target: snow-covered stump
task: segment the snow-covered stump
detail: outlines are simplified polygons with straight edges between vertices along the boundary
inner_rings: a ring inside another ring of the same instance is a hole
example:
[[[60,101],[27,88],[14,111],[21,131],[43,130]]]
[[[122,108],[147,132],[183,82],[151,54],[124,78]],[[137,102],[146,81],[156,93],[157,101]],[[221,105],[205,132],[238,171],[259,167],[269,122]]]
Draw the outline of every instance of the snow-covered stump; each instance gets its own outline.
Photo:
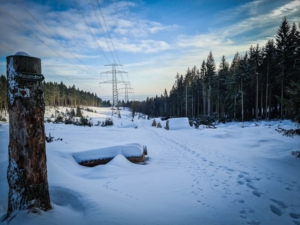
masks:
[[[51,209],[50,199],[48,187],[46,157],[45,135],[44,122],[44,114],[45,108],[43,92],[41,84],[45,77],[41,74],[41,59],[29,56],[25,53],[16,53],[16,55],[7,57],[8,102],[9,112],[9,144],[8,148],[9,162],[7,173],[7,178],[9,186],[7,218],[12,217],[15,211],[20,210],[27,210],[31,212],[38,212],[38,210],[47,210]]]
[[[91,150],[80,152],[73,153],[73,157],[77,163],[83,166],[93,167],[94,166],[105,164],[109,162],[115,157],[120,154],[124,156],[127,160],[133,163],[141,163],[145,161],[145,157],[148,153],[147,151],[147,147],[137,143],[132,143],[130,144],[114,146],[113,146]]]

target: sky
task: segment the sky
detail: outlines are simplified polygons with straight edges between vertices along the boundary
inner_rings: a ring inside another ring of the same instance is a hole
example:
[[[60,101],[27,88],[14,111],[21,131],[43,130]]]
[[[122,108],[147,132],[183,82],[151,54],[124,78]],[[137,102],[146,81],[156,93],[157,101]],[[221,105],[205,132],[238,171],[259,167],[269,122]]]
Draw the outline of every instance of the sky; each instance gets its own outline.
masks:
[[[212,0],[176,0],[148,1],[138,0],[132,1],[100,0],[14,0],[8,1],[0,0],[0,74],[6,75],[6,57],[20,51],[41,59],[42,63],[42,72],[47,82],[62,82],[69,86],[75,85],[79,89],[95,93],[104,100],[112,99],[112,67],[107,65],[115,63],[124,66],[117,66],[117,76],[119,92],[119,99],[123,101],[125,94],[125,82],[130,82],[129,100],[145,100],[147,96],[151,97],[163,94],[164,90],[170,91],[175,81],[176,74],[185,74],[188,68],[195,66],[199,68],[211,50],[218,68],[221,57],[224,55],[229,63],[236,52],[243,54],[253,45],[264,46],[269,39],[273,39],[285,15],[289,23],[300,22],[300,0]]]

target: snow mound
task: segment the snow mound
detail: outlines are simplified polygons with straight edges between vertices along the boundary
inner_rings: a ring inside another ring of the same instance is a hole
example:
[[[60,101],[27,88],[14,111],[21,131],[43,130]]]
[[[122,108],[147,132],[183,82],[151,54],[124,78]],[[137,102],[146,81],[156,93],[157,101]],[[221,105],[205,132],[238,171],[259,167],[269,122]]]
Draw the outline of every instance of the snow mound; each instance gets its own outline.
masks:
[[[185,118],[174,118],[168,119],[169,123],[169,129],[172,130],[190,129],[192,129],[192,128],[189,124],[189,122],[187,117],[183,117]]]
[[[30,58],[30,55],[25,52],[20,51],[16,53],[15,52],[15,56],[29,56]]]
[[[131,162],[126,159],[123,155],[119,154],[116,156],[108,163],[106,164],[108,165],[120,167],[126,167],[132,164]]]
[[[127,144],[123,145],[113,146],[97,149],[85,151],[81,152],[73,153],[73,156],[76,162],[78,163],[86,161],[88,161],[96,159],[102,159],[113,158],[118,155],[120,154],[124,156],[125,157],[141,157],[143,154],[143,147],[141,144],[135,143],[130,143],[132,144]]]

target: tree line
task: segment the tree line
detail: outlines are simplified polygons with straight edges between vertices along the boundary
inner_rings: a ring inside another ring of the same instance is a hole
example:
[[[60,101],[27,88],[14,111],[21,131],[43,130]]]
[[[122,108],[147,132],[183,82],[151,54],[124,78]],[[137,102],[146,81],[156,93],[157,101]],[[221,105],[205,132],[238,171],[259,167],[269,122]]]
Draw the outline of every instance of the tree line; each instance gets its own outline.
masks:
[[[42,85],[44,92],[44,99],[46,106],[67,106],[76,108],[78,105],[85,106],[106,107],[110,107],[111,105],[110,101],[104,101],[99,97],[98,97],[96,93],[87,92],[75,87],[75,85],[67,87],[63,82],[58,83],[56,82],[47,82],[43,81]],[[4,75],[0,75],[0,118],[6,115],[8,109],[7,102],[7,79]]]
[[[220,121],[242,121],[255,119],[257,120],[264,119],[268,120],[277,118],[281,119],[286,118],[291,118],[300,121],[300,31],[299,33],[300,22],[290,25],[285,16],[277,32],[276,39],[268,40],[265,46],[250,46],[249,50],[243,54],[236,52],[231,63],[227,61],[225,56],[222,56],[220,64],[217,69],[214,59],[212,51],[210,51],[206,60],[202,61],[200,68],[195,67],[189,68],[184,76],[177,73],[175,82],[169,94],[165,90],[163,95],[147,99],[141,102],[131,102],[131,106],[134,111],[139,111],[153,117],[181,117],[185,116],[191,118],[212,117]]]
[[[46,105],[51,106],[67,106],[76,108],[78,105],[99,107],[103,105],[102,99],[98,97],[96,93],[87,92],[82,90],[79,90],[75,85],[67,87],[63,82],[58,83],[49,81],[51,82],[43,82],[44,97],[45,103]]]

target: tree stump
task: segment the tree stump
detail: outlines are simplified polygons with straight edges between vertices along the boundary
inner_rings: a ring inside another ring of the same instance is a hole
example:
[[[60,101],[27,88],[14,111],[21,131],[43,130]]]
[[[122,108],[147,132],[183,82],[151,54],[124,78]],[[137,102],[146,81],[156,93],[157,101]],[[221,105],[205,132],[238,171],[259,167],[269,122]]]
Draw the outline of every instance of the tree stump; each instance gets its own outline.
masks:
[[[9,144],[8,148],[9,162],[7,173],[9,188],[7,218],[13,216],[13,212],[17,210],[26,210],[30,209],[31,212],[36,212],[40,209],[45,211],[51,209],[50,199],[48,187],[46,157],[45,135],[44,122],[44,114],[45,108],[43,91],[41,87],[41,83],[45,77],[41,73],[41,59],[24,55],[17,55],[7,57],[8,102],[9,112]]]

